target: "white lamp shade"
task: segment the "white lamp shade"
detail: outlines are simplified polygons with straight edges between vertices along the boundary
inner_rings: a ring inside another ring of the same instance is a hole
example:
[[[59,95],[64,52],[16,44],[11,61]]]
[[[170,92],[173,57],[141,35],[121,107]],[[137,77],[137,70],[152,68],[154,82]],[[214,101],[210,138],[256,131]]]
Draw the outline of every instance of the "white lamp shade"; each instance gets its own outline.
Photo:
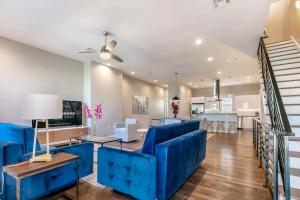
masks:
[[[22,107],[23,119],[30,120],[34,120],[41,119],[39,120],[53,119],[57,119],[62,118],[62,110],[63,106],[62,103],[62,99],[61,97],[57,95],[47,94],[30,94],[23,97],[23,103]]]

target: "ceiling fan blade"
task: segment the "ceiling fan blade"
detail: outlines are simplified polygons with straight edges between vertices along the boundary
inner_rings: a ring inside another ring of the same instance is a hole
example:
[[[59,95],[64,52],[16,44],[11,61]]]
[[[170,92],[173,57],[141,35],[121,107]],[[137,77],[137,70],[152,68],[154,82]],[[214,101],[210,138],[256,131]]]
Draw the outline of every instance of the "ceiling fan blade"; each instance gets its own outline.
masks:
[[[123,62],[123,59],[118,56],[114,54],[110,53],[111,54],[111,58],[117,60],[115,61]]]
[[[111,50],[117,45],[117,41],[113,40],[111,41],[106,45],[105,50],[109,51],[113,51]]]
[[[78,53],[95,53],[96,51],[96,50],[91,48],[87,48],[87,49],[79,51],[76,52]]]

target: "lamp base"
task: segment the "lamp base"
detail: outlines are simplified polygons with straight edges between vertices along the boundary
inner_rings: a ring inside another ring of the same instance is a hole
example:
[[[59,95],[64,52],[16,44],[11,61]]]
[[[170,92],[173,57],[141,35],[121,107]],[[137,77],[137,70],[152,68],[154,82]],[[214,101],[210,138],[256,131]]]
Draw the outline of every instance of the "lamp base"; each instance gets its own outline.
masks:
[[[51,162],[52,160],[52,155],[50,154],[45,154],[37,156],[36,156],[30,159],[30,162]]]

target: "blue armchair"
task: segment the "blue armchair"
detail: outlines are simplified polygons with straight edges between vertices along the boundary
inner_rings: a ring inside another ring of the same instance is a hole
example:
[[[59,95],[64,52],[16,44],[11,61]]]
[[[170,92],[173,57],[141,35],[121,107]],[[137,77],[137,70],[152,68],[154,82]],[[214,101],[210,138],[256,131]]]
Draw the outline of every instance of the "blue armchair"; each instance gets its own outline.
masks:
[[[6,174],[3,174],[3,167],[8,165],[27,160],[31,157],[33,143],[34,131],[31,127],[26,127],[13,124],[4,123],[0,123],[0,166],[1,174],[4,175],[4,183],[0,180],[0,188],[2,188],[2,184],[4,184],[0,199],[12,200],[16,199],[16,180],[12,177]],[[39,174],[22,179],[21,184],[21,199],[37,199],[50,193],[64,188],[65,187],[76,183],[77,178],[76,169],[77,166],[75,161],[65,166],[61,167]],[[56,148],[51,148],[51,153],[53,154],[63,152],[74,154],[80,156],[79,165],[79,177],[87,176],[93,172],[93,143],[84,143],[75,145]],[[37,154],[41,154],[45,151],[37,141]]]
[[[187,121],[182,123],[162,126],[156,126],[149,129],[142,149],[138,151],[132,152],[105,147],[98,148],[98,182],[117,191],[130,195],[138,199],[149,200],[155,200],[153,199],[164,200],[169,199],[195,170],[205,158],[206,150],[206,139],[207,135],[205,130],[199,130],[199,121]]]

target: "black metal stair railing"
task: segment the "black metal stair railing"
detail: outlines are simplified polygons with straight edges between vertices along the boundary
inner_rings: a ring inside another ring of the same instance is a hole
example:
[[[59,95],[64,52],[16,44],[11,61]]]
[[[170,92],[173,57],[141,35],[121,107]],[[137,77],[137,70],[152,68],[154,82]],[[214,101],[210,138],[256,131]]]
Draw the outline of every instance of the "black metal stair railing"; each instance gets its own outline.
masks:
[[[278,200],[278,165],[279,167],[280,173],[283,184],[283,188],[285,195],[286,199],[290,199],[290,184],[289,145],[288,147],[289,136],[293,136],[293,135],[284,106],[271,64],[270,59],[268,55],[265,43],[263,38],[261,38],[258,50],[258,57],[265,89],[267,104],[269,109],[269,113],[271,126],[262,125],[260,121],[253,121],[254,131],[253,129],[254,142],[257,149],[257,153],[260,157],[260,164],[262,164],[263,157],[266,164],[266,157],[263,156],[266,150],[270,151],[270,147],[273,154],[273,161],[274,165],[271,171],[268,170],[268,176],[271,172],[273,180],[271,189],[273,190],[273,199]],[[271,148],[268,141],[270,141],[269,134],[271,131],[273,135],[272,146]],[[267,146],[262,144],[268,142],[268,148],[261,148]],[[260,151],[260,147],[263,152]]]

